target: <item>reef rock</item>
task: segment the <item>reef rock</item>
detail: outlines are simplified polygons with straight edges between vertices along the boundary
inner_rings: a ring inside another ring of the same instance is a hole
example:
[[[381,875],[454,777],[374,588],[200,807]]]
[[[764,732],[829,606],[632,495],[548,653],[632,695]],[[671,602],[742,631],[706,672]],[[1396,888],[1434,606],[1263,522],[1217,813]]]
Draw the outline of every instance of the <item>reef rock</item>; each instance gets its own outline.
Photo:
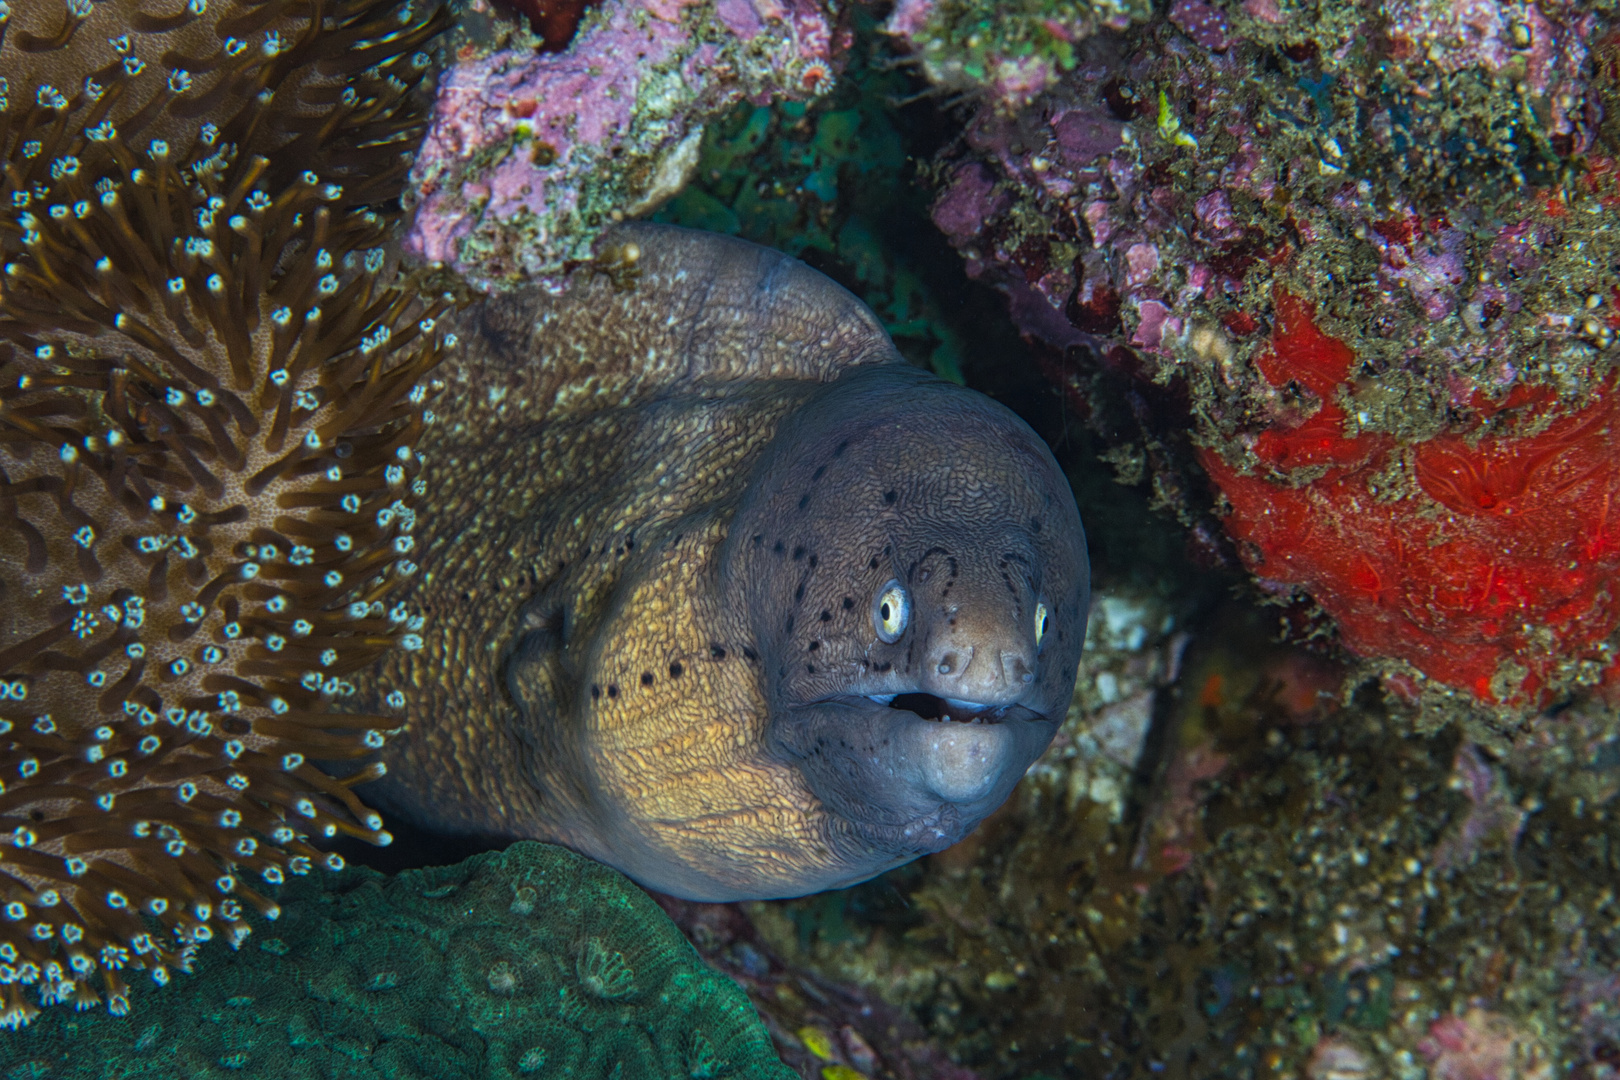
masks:
[[[987,100],[969,126],[963,153],[939,163],[935,218],[976,274],[1001,284],[1024,334],[1046,346],[1046,371],[1116,447],[1111,455],[1129,479],[1152,478],[1161,499],[1207,530],[1220,515],[1244,566],[1313,633],[1336,627],[1338,640],[1409,699],[1470,701],[1508,722],[1575,690],[1614,683],[1620,606],[1607,585],[1620,563],[1612,509],[1620,492],[1612,425],[1615,387],[1612,217],[1620,189],[1600,120],[1613,87],[1612,47],[1586,5],[1176,3],[1167,21],[1088,48],[1071,70],[1014,117]]]
[[[559,283],[571,266],[587,261],[603,227],[654,209],[680,189],[696,164],[705,125],[742,99],[810,98],[830,88],[845,41],[817,0],[610,0],[585,14],[570,45],[562,52],[540,51],[523,30],[497,22],[480,3],[465,17],[454,42],[455,62],[440,78],[434,117],[412,173],[417,215],[405,247],[426,262],[446,264],[481,289],[529,281]]]
[[[884,25],[884,30],[917,54],[927,79],[946,90],[980,92],[1006,111],[1016,111],[1075,67],[1078,44],[1098,32],[1123,29],[1152,15],[1152,4],[1138,0],[898,0]]]

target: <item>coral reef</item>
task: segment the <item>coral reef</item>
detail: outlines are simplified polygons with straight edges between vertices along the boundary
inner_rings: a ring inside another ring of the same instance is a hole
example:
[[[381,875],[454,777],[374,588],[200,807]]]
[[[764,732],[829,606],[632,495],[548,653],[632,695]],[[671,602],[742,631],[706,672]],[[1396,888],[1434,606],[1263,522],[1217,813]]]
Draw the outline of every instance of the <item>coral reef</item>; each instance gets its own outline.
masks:
[[[1431,1077],[1439,1080],[1552,1080],[1553,1067],[1536,1033],[1506,1018],[1476,1007],[1461,1015],[1447,1015],[1431,1024],[1429,1037],[1419,1042],[1419,1051],[1429,1061]]]
[[[790,966],[777,954],[738,905],[693,903],[659,896],[660,903],[708,963],[741,985],[755,1004],[784,1063],[809,1080],[856,1080],[879,1077],[901,1080],[981,1080],[977,1072],[955,1063],[906,1010],[884,1002],[871,988],[831,980],[797,965]],[[890,881],[913,877],[912,867],[846,892],[825,894],[822,901],[796,910],[824,913],[842,926],[844,910],[853,910],[861,922],[880,921],[892,927],[913,926],[918,922]],[[834,940],[850,941],[848,928]],[[815,919],[813,914],[796,925],[805,926]],[[829,925],[819,932],[838,935]]]
[[[1108,808],[1082,796],[1070,812],[1060,766],[1033,773],[1011,805],[961,846],[923,862],[920,873],[886,879],[895,897],[874,911],[869,891],[747,907],[770,952],[819,977],[851,983],[915,1020],[955,1061],[983,1076],[1352,1077],[1610,1076],[1620,1025],[1611,998],[1619,965],[1620,717],[1581,705],[1542,725],[1510,765],[1449,731],[1428,737],[1391,737],[1403,729],[1374,699],[1338,700],[1338,673],[1300,649],[1267,644],[1258,613],[1230,608],[1189,648],[1152,780],[1123,822],[1111,822]]]
[[[1062,813],[1074,813],[1086,801],[1104,810],[1110,823],[1122,821],[1133,777],[1142,764],[1148,736],[1165,689],[1176,682],[1188,635],[1177,626],[1194,609],[1186,594],[1170,599],[1158,590],[1111,582],[1094,593],[1080,682],[1066,718],[1052,748],[1032,768],[1029,779],[1062,795]],[[972,859],[972,847],[955,851],[954,859]]]
[[[1046,370],[1109,439],[1123,477],[1152,480],[1162,501],[1207,535],[1212,505],[1224,514],[1241,560],[1309,633],[1330,632],[1415,700],[1474,704],[1495,728],[1518,724],[1537,707],[1613,678],[1620,609],[1605,587],[1620,558],[1609,510],[1620,490],[1612,443],[1616,170],[1597,123],[1613,76],[1590,5],[1211,3],[1177,2],[1166,21],[1086,49],[1071,71],[1014,116],[985,101],[969,124],[962,154],[939,163],[934,218],[978,275],[1002,285],[1021,330],[1046,348]]]
[[[693,177],[653,219],[740,236],[791,254],[860,293],[907,357],[958,383],[976,331],[995,316],[960,308],[941,296],[957,272],[946,264],[951,255],[928,221],[926,188],[916,183],[910,158],[929,159],[938,148],[940,122],[929,103],[914,96],[920,88],[913,73],[897,62],[866,7],[854,7],[849,14],[853,42],[846,53],[846,70],[832,90],[809,102],[785,101],[763,106],[745,101],[707,127]]]
[[[1000,110],[1014,113],[1075,67],[1079,55],[1076,45],[1102,30],[1119,30],[1150,17],[1153,5],[1143,0],[897,0],[883,28],[914,52],[931,82],[945,90],[983,94]]]
[[[540,47],[546,51],[557,52],[565,50],[572,40],[587,9],[600,0],[497,0],[497,7],[514,11],[526,17],[532,32],[540,38]]]
[[[390,590],[410,573],[412,503],[423,494],[411,448],[427,418],[413,389],[441,352],[433,318],[443,303],[398,278],[385,248],[409,154],[426,119],[417,91],[429,64],[420,49],[445,22],[436,6],[373,2],[167,5],[71,2],[0,6],[0,197],[0,514],[0,825],[6,832],[0,872],[0,1026],[19,1027],[52,1002],[128,1011],[127,972],[143,969],[161,985],[216,934],[240,946],[252,911],[277,913],[264,887],[342,860],[310,842],[345,834],[386,844],[382,823],[349,789],[378,772],[318,768],[373,753],[397,720],[328,714],[329,703],[351,690],[344,677],[397,643],[412,647],[408,613],[384,605]]]
[[[789,1080],[751,1006],[738,987],[706,967],[653,901],[620,874],[557,847],[521,843],[450,866],[404,872],[389,878],[363,868],[286,885],[281,897],[287,913],[254,948],[200,955],[186,995],[136,990],[138,1014],[125,1019],[55,1011],[0,1046],[0,1068],[6,1075],[101,1080],[242,1074],[278,1078],[330,1077],[500,1080],[525,1076],[689,1080]]]
[[[1614,1075],[1620,920],[1613,893],[1620,730],[1590,699],[1540,721],[1504,759],[1480,728],[1414,724],[1402,696],[1475,698],[1471,679],[1386,660],[1390,695],[1341,696],[1346,670],[1323,640],[1335,579],[1320,571],[1280,585],[1290,606],[1202,623],[1164,569],[1165,530],[1091,538],[1143,577],[1102,576],[1081,684],[1063,731],[1007,808],[961,846],[852,891],[749,907],[665,903],[704,955],[750,990],[786,1059],[808,1077],[889,1076],[1316,1076]],[[1528,507],[1552,517],[1542,561],[1608,489],[1578,468],[1613,460],[1587,423],[1610,401],[1611,244],[1602,227],[1615,195],[1598,143],[1584,51],[1595,39],[1584,9],[1489,4],[1477,38],[1440,32],[1466,5],[1405,6],[1348,52],[1327,46],[1371,6],[1177,2],[1168,21],[1106,44],[1076,36],[1072,66],[1055,62],[1024,112],[991,85],[959,156],[942,163],[936,219],[982,279],[1002,284],[1048,375],[1103,437],[1110,463],[1190,522],[1188,553],[1208,563],[1254,556],[1261,545],[1228,542],[1200,452],[1282,508],[1337,479],[1380,488],[1336,497],[1334,522],[1496,545]],[[902,325],[894,234],[856,243],[849,206],[902,168],[866,82],[892,76],[875,65],[821,104],[741,107],[708,130],[695,179],[660,215],[792,248],[869,297],[890,325]],[[1539,691],[1490,659],[1488,694],[1533,696],[1591,683],[1604,639],[1601,551],[1575,575],[1596,619],[1541,608],[1542,633],[1474,625],[1493,651],[1546,665]],[[1568,443],[1515,490],[1492,487],[1513,450]],[[1388,657],[1392,613],[1340,606],[1368,624],[1361,651]],[[1467,563],[1449,549],[1386,572],[1463,575]],[[1473,484],[1506,500],[1510,514],[1455,508]],[[1278,613],[1313,652],[1265,641]],[[993,376],[966,349],[956,351],[969,382]],[[946,6],[899,3],[889,18],[928,14]],[[1372,533],[1337,541],[1386,557]],[[931,328],[915,358],[946,351]],[[909,307],[932,324],[940,303]]]
[[[654,209],[680,189],[696,163],[705,125],[745,97],[760,104],[774,97],[807,99],[830,88],[845,39],[817,0],[610,0],[586,12],[566,51],[542,52],[529,28],[495,20],[482,0],[476,0],[449,42],[456,61],[440,80],[433,121],[411,174],[417,214],[406,247],[422,260],[450,267],[478,288],[489,289],[527,281],[558,282],[570,267],[589,260],[597,236],[607,225]]]

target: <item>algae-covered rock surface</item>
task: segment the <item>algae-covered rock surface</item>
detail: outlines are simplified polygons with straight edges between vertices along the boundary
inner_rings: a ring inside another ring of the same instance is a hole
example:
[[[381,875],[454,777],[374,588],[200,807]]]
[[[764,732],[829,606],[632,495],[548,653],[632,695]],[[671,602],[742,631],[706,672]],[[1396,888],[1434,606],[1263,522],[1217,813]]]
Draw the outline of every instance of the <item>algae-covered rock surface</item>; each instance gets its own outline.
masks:
[[[751,1005],[736,984],[708,968],[651,899],[620,874],[559,848],[527,842],[450,866],[407,871],[390,878],[364,868],[295,881],[283,889],[279,920],[260,922],[240,950],[202,949],[192,974],[161,990],[143,982],[133,990],[130,1016],[52,1010],[0,1044],[0,1076],[44,1080],[237,1077],[288,1078],[587,1078],[708,1080],[789,1077]]]

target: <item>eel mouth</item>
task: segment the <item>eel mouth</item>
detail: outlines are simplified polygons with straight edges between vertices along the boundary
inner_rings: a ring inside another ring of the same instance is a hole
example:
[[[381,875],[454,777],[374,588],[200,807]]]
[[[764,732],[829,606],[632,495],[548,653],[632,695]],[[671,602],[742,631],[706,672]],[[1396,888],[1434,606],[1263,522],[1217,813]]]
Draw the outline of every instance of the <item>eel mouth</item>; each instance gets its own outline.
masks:
[[[906,858],[951,846],[1004,801],[1028,767],[1048,745],[1057,723],[1022,704],[975,702],[947,698],[902,684],[895,693],[858,693],[858,687],[775,713],[768,736],[768,745],[797,767],[824,808],[858,839],[864,859],[877,850],[908,853]]]
[[[942,697],[919,690],[895,694],[841,695],[821,699],[813,704],[838,704],[868,709],[872,704],[911,714],[923,720],[944,723],[992,725],[1020,720],[1039,721],[1048,719],[1027,707],[1015,704],[995,705]]]

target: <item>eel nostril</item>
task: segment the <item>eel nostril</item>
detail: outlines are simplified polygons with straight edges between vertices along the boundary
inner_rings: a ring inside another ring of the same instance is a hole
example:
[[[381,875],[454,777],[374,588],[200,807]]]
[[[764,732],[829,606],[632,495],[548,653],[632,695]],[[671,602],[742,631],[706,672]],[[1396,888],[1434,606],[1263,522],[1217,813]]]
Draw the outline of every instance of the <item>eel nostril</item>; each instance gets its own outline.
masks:
[[[1027,684],[1033,682],[1035,678],[1035,674],[1027,662],[1022,652],[1009,651],[1002,654],[1003,670],[1010,680]]]
[[[939,674],[948,675],[960,669],[960,658],[956,652],[948,652],[941,657],[936,669]]]

